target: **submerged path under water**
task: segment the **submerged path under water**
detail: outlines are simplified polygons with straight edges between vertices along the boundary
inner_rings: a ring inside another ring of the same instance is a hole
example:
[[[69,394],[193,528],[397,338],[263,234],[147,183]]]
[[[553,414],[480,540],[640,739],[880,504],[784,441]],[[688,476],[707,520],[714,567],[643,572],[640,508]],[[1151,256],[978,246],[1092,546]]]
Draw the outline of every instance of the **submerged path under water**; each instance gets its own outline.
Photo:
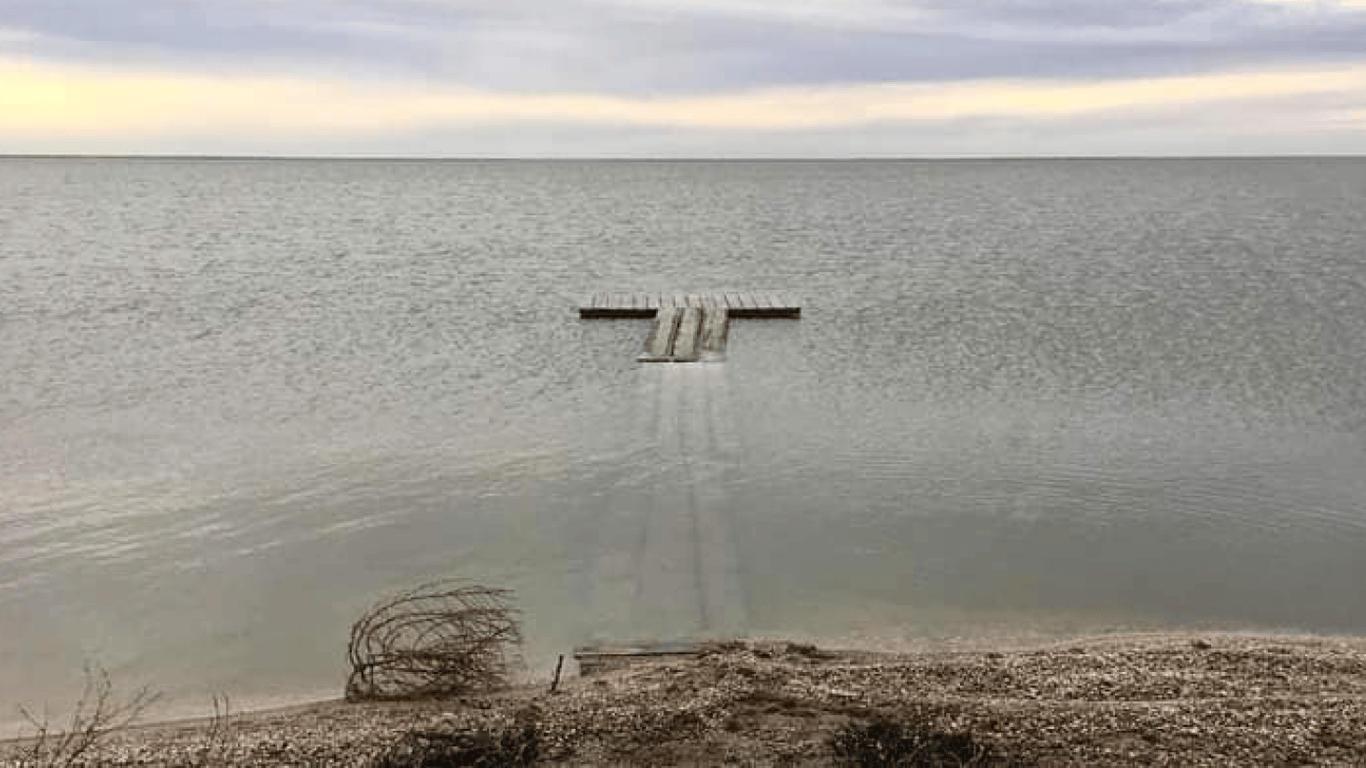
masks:
[[[739,443],[728,409],[723,366],[652,366],[641,369],[642,406],[638,426],[650,433],[654,465],[645,491],[617,501],[632,506],[617,516],[615,524],[630,526],[633,543],[629,552],[602,552],[594,568],[589,609],[596,640],[610,642],[718,637],[739,634],[746,622],[738,560],[731,530],[732,509],[725,482]]]

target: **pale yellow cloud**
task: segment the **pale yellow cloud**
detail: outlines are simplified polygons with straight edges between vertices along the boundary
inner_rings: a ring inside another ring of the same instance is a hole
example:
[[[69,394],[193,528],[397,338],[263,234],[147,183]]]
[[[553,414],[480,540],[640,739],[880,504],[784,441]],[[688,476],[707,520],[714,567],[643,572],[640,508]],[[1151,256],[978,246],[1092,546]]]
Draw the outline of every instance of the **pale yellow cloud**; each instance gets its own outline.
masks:
[[[1319,95],[1366,105],[1366,65],[1096,82],[1042,82],[997,80],[952,84],[896,84],[809,88],[780,88],[701,96],[656,98],[581,94],[535,95],[495,94],[460,88],[260,76],[229,77],[162,73],[119,73],[90,68],[0,58],[0,138],[144,136],[247,133],[254,136],[379,135],[447,126],[531,121],[717,129],[766,130],[834,128],[884,122],[984,117],[1059,118],[1111,112],[1141,113],[1152,109]]]
[[[1276,4],[1291,4],[1309,6],[1317,6],[1325,9],[1340,8],[1366,8],[1366,0],[1259,0],[1262,2]]]

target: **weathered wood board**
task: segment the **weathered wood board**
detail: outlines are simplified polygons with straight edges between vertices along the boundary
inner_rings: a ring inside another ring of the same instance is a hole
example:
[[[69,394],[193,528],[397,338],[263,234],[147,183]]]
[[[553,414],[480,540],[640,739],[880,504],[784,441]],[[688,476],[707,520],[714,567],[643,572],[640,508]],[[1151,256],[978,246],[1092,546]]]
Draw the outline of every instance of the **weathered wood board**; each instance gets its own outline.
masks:
[[[704,648],[704,644],[690,641],[675,641],[671,642],[646,642],[633,644],[582,646],[574,648],[573,656],[579,666],[580,675],[585,677],[625,667],[634,664],[681,659],[697,656]]]
[[[585,318],[626,318],[653,317],[658,310],[669,307],[714,309],[723,308],[730,310],[731,317],[796,317],[800,315],[800,306],[784,292],[716,292],[699,294],[615,293],[596,293],[580,307],[580,315]]]
[[[705,309],[703,318],[700,344],[701,358],[710,361],[720,360],[724,357],[725,347],[728,331],[729,317],[727,309]]]
[[[675,340],[672,355],[672,362],[696,362],[699,357],[699,342],[703,313],[701,309],[694,307],[689,307],[683,310]]]
[[[637,359],[641,362],[665,362],[670,361],[682,314],[682,310],[674,308],[667,308],[659,311],[643,350]]]

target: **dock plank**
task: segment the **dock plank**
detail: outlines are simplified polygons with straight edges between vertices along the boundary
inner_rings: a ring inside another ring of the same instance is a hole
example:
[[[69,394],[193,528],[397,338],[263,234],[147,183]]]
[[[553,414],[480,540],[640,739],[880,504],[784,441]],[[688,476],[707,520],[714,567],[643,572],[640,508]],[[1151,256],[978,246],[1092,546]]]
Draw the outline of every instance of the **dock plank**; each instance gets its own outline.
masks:
[[[664,643],[648,642],[631,645],[604,645],[575,647],[572,654],[579,667],[579,674],[584,677],[590,677],[640,664],[684,659],[696,657],[704,649],[704,644],[686,641],[673,641]]]
[[[638,357],[639,362],[664,362],[670,360],[682,317],[682,310],[674,308],[665,308],[659,310],[642,353]]]
[[[716,360],[724,357],[729,321],[728,311],[724,309],[706,309],[703,316],[700,343],[700,357],[704,359]]]
[[[683,308],[677,334],[674,341],[672,356],[673,362],[695,362],[699,356],[698,346],[702,319],[702,309],[694,307]]]

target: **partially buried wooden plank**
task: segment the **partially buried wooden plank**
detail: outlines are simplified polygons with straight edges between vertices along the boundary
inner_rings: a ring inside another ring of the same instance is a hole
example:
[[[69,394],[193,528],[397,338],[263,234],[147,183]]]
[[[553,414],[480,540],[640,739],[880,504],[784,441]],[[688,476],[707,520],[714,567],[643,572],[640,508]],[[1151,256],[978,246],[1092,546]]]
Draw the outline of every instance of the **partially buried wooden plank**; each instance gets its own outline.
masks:
[[[714,360],[724,356],[729,320],[727,309],[706,309],[703,315],[700,346],[702,358]]]
[[[641,362],[666,362],[670,360],[672,351],[679,328],[682,311],[676,308],[664,308],[659,310],[643,351],[637,360]]]
[[[682,315],[674,345],[672,357],[674,362],[695,362],[698,358],[698,346],[702,316],[702,309],[690,307],[682,310]]]

